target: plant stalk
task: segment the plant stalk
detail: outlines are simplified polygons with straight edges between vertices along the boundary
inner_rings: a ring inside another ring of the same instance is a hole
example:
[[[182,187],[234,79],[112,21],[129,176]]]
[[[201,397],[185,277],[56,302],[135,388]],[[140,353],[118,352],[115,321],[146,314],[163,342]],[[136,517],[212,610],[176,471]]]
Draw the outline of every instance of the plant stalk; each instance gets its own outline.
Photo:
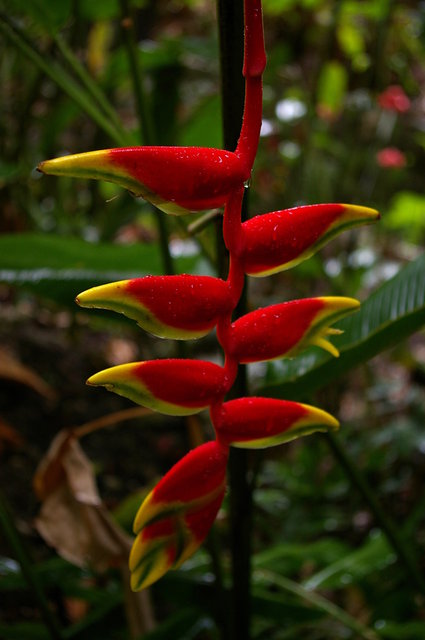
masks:
[[[231,614],[232,640],[250,640],[251,560],[252,487],[249,481],[249,460],[247,451],[240,449],[230,449],[229,465],[231,545],[233,583],[232,587]],[[223,133],[224,147],[232,151],[235,150],[241,129],[244,104],[244,82],[242,74],[244,42],[243,38],[244,24],[243,0],[217,0],[217,7],[219,30]],[[239,372],[231,394],[239,397],[248,395],[246,372],[246,367],[239,367]],[[220,222],[217,232],[218,273],[223,272],[223,236]],[[244,293],[234,314],[242,316],[246,308],[246,296]],[[242,219],[246,218],[246,197],[242,213]]]

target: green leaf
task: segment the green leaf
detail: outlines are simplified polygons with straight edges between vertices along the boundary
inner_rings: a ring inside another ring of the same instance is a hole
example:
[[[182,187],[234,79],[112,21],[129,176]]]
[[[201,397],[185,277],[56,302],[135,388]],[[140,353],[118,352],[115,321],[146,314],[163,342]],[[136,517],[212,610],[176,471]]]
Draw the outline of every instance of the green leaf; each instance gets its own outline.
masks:
[[[298,624],[301,621],[305,622],[318,620],[324,617],[324,612],[314,608],[307,604],[301,602],[290,594],[280,592],[276,593],[265,588],[254,585],[252,590],[251,609],[253,615],[259,616],[280,625]]]
[[[363,303],[359,312],[343,320],[336,326],[345,332],[332,340],[340,352],[340,357],[336,359],[311,350],[298,358],[282,361],[278,364],[279,372],[275,377],[272,384],[262,386],[258,391],[267,396],[289,399],[297,399],[306,397],[336,379],[340,379],[348,370],[370,359],[381,352],[397,344],[421,328],[425,322],[425,253],[400,270],[398,274],[380,287]]]
[[[199,637],[199,633],[203,631],[210,631],[216,627],[213,621],[197,608],[192,607],[185,608],[168,617],[166,621],[160,624],[152,631],[143,635],[143,640],[168,640],[172,638],[176,640],[191,640]],[[207,633],[208,638],[216,637]]]
[[[194,112],[190,114],[190,117],[181,129],[179,140],[179,144],[186,146],[197,146],[220,147],[222,142],[222,130],[220,118],[220,101],[218,96],[212,96],[203,101]]]
[[[347,90],[347,85],[348,79],[347,72],[343,65],[337,61],[329,61],[322,68],[318,81],[318,95],[317,100],[319,113],[327,117],[336,117],[342,111]]]
[[[313,563],[317,566],[321,566],[334,563],[345,557],[349,551],[349,547],[341,541],[330,538],[323,538],[314,542],[298,543],[284,543],[275,545],[254,555],[253,560],[253,564],[254,568],[272,569],[286,575],[300,571],[305,563]]]
[[[3,623],[0,622],[0,637],[9,640],[48,640],[52,637],[43,624],[32,621],[32,622]]]
[[[396,557],[388,544],[386,537],[380,532],[374,531],[370,536],[362,547],[353,551],[310,577],[303,583],[303,587],[308,590],[314,590],[320,588],[342,588],[354,583],[369,575],[380,571],[396,561]]]
[[[425,622],[414,621],[401,623],[395,623],[383,620],[379,620],[374,626],[379,630],[380,637],[391,640],[418,640],[425,637]]]
[[[378,640],[377,634],[371,629],[366,626],[329,600],[318,594],[308,590],[295,582],[284,577],[274,572],[265,570],[259,570],[254,572],[253,579],[255,584],[269,584],[275,586],[284,593],[291,594],[300,599],[302,603],[306,603],[311,606],[314,610],[320,611],[341,624],[348,629],[356,633],[358,637],[367,640]]]
[[[401,231],[405,237],[414,242],[419,242],[425,229],[425,196],[419,193],[408,191],[401,191],[394,196],[389,209],[386,213],[383,222],[387,228],[397,231]]]
[[[77,238],[34,234],[21,234],[0,236],[0,282],[28,289],[57,302],[64,303],[72,302],[77,294],[83,290],[102,283],[151,274],[162,274],[162,264],[160,252],[157,244],[114,245],[105,243],[93,244]],[[195,268],[196,257],[180,257],[177,262],[179,270],[187,272]]]
[[[64,26],[70,16],[72,4],[71,0],[56,0],[53,2],[47,2],[44,0],[9,0],[8,7],[8,14],[15,12],[19,14],[23,14],[30,18],[32,22],[44,31],[51,35],[55,33]]]

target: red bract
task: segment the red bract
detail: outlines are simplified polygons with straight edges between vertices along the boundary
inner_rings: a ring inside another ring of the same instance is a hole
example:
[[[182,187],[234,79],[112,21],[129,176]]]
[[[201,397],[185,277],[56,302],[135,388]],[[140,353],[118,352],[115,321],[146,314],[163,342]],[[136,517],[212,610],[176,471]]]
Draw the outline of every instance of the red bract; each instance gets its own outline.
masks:
[[[225,478],[228,450],[217,442],[209,442],[191,451],[170,470],[147,497],[140,508],[134,522],[134,530],[137,535],[130,557],[130,569],[132,573],[132,588],[137,590],[147,586],[158,579],[171,568],[176,568],[195,552],[206,536],[215,518],[225,493]]]
[[[337,429],[339,425],[338,421],[325,411],[300,403],[261,397],[237,398],[218,407],[212,407],[211,416],[217,435],[217,439],[222,445],[256,449],[274,446],[317,431],[326,431],[330,429]]]
[[[159,337],[181,339],[197,338],[206,334],[214,328],[220,317],[231,312],[233,304],[228,283],[218,278],[182,274],[175,276],[150,276],[112,283],[92,288],[78,295],[76,301],[81,306],[108,309],[120,312],[136,321],[142,328]]]
[[[310,205],[264,214],[240,223],[245,182],[249,179],[259,140],[262,114],[262,76],[265,58],[260,0],[245,0],[245,50],[244,54],[245,100],[242,128],[235,152],[194,147],[138,147],[90,152],[44,162],[38,168],[46,173],[108,180],[117,183],[169,213],[176,214],[223,206],[223,237],[230,256],[228,280],[190,275],[145,277],[95,287],[79,295],[76,301],[82,306],[105,308],[120,312],[137,321],[141,327],[161,337],[185,339],[201,337],[217,326],[217,335],[224,352],[224,367],[200,360],[168,359],[133,363],[110,368],[91,377],[87,383],[103,386],[156,411],[174,415],[187,415],[209,408],[217,439],[192,451],[170,470],[144,501],[136,517],[134,527],[137,535],[130,558],[133,590],[149,586],[171,568],[177,568],[198,548],[212,524],[224,496],[228,446],[258,448],[273,446],[312,432],[338,428],[338,421],[326,412],[304,404],[268,398],[240,398],[224,403],[225,396],[235,382],[238,364],[293,355],[309,345],[319,346],[338,356],[338,351],[327,339],[329,335],[341,333],[330,325],[358,308],[358,302],[350,298],[325,297],[291,301],[256,310],[232,322],[231,317],[241,297],[245,274],[260,276],[290,268],[309,257],[335,235],[345,229],[376,220],[380,214],[369,208],[343,204]]]
[[[102,371],[90,377],[87,381],[88,385],[99,386],[104,386],[108,389],[133,400],[137,403],[165,414],[174,415],[188,415],[196,413],[206,408],[225,395],[233,383],[233,378],[226,369],[210,362],[185,359],[163,359],[119,365]]]
[[[293,267],[312,255],[337,234],[345,229],[374,221],[379,218],[379,213],[372,209],[353,205],[341,204],[320,204],[303,206],[274,212],[257,216],[243,223],[242,227],[241,258],[245,271],[248,275],[263,276]]]
[[[165,212],[176,215],[223,206],[232,190],[248,179],[250,175],[250,169],[236,154],[224,150],[195,147],[173,147],[149,146],[101,150],[67,156],[43,162],[37,167],[40,171],[47,174],[83,178],[100,179],[116,183],[150,202]]]
[[[274,305],[254,311],[240,318],[231,325],[227,347],[230,354],[241,363],[245,363],[268,360],[284,356],[292,356],[310,345],[316,345],[328,351],[334,356],[338,356],[338,350],[327,340],[327,336],[339,331],[329,328],[331,324],[358,309],[360,305],[358,301],[350,298],[337,297],[316,298],[297,300]]]

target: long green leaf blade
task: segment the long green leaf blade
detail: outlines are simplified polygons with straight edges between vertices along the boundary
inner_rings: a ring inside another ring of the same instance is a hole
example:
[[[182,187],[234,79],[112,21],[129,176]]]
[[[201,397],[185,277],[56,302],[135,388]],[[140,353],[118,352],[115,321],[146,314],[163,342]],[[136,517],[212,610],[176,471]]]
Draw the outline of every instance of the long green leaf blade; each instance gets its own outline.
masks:
[[[160,252],[157,244],[144,244],[120,245],[101,243],[90,243],[77,238],[27,233],[21,234],[0,236],[0,282],[28,289],[58,302],[72,303],[76,295],[84,289],[107,282],[151,274],[162,274],[162,264]],[[195,268],[196,256],[179,258],[177,264],[179,270],[189,272]]]
[[[397,275],[377,289],[362,305],[359,313],[342,320],[337,326],[345,332],[340,336],[336,336],[333,341],[340,352],[340,357],[336,359],[322,353],[311,352],[289,361],[284,361],[280,366],[279,377],[271,384],[262,386],[259,390],[264,395],[289,399],[297,399],[305,397],[343,375],[352,368],[368,360],[383,351],[400,342],[421,328],[425,322],[425,253],[401,269]]]
[[[314,592],[309,591],[297,583],[271,571],[261,570],[254,571],[254,581],[272,584],[286,592],[290,593],[296,596],[316,609],[324,613],[355,633],[361,638],[365,640],[378,640],[378,635],[372,630],[326,598]]]

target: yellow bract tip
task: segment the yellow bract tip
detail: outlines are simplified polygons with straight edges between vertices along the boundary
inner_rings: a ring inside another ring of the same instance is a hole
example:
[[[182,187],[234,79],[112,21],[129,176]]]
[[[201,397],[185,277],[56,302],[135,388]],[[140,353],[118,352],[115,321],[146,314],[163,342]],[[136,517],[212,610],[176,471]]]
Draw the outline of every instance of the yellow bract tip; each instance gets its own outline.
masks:
[[[372,208],[357,205],[347,204],[342,204],[345,210],[344,215],[357,220],[364,220],[365,222],[368,220],[372,222],[381,218],[379,211]]]
[[[310,425],[318,428],[315,430],[321,430],[317,427],[323,426],[335,430],[339,428],[340,424],[338,420],[333,416],[327,412],[319,408],[308,405],[302,405],[307,411],[307,415],[303,418],[297,423],[297,428],[301,425],[306,426]]]
[[[113,302],[114,298],[118,298],[125,290],[128,280],[124,280],[93,287],[80,293],[79,293],[75,300],[79,306],[88,308],[93,307],[98,307],[102,308],[102,304],[108,304],[109,301]]]

